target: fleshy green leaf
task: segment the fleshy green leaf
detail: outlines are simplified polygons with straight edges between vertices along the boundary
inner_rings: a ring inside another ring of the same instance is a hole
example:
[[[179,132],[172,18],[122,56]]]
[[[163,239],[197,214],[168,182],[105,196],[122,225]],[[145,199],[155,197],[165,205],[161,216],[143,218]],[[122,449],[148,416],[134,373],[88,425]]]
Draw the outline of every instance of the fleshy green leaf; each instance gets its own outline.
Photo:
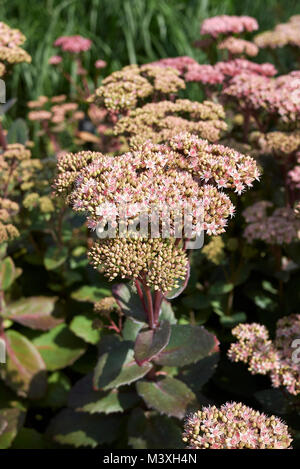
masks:
[[[173,311],[171,303],[169,301],[163,300],[162,303],[159,315],[159,318],[162,322],[162,320],[166,320],[170,322],[170,324],[176,324],[177,321],[175,317],[174,311]]]
[[[61,324],[47,332],[39,335],[33,338],[33,343],[39,351],[45,362],[48,370],[53,371],[64,368],[74,363],[86,350],[86,345],[78,338],[73,334],[65,324]]]
[[[158,356],[154,358],[154,362],[160,365],[167,366],[184,366],[195,362],[209,355],[217,350],[218,341],[215,336],[207,331],[203,326],[183,325],[171,325],[171,337],[168,345]]]
[[[117,416],[109,415],[111,416],[96,415],[80,412],[76,412],[70,409],[65,409],[56,416],[51,422],[47,430],[47,436],[57,443],[64,445],[70,445],[76,447],[90,447],[94,448],[102,444],[106,443],[108,444],[117,439],[119,428],[119,421]]]
[[[13,389],[18,395],[32,399],[39,399],[45,394],[47,385],[47,376],[45,364],[39,352],[33,344],[24,336],[18,332],[10,330],[6,333],[7,343],[7,362],[5,366],[0,368],[1,375],[7,385]]]
[[[18,432],[24,423],[25,413],[19,409],[15,408],[13,409],[9,408],[7,409],[0,409],[0,449],[6,449],[10,447]],[[2,431],[1,428],[1,421],[2,423]]]
[[[122,336],[124,340],[126,340],[135,341],[137,336],[140,331],[142,327],[147,327],[147,325],[136,321],[133,319],[129,317],[127,317],[124,323],[122,331]]]
[[[94,303],[100,300],[101,299],[111,295],[111,291],[108,289],[95,286],[91,286],[87,285],[83,286],[71,294],[71,298],[72,298],[77,301],[84,302],[89,302]]]
[[[46,251],[44,259],[44,264],[46,269],[49,270],[53,270],[59,267],[63,264],[64,264],[68,256],[68,249],[69,248],[65,247],[60,248],[55,246],[50,246]]]
[[[101,355],[95,369],[94,380],[94,388],[100,390],[107,390],[131,383],[141,378],[147,374],[153,366],[149,363],[146,363],[140,367],[135,361],[134,356],[133,343],[130,341],[123,341],[116,344],[112,350]]]
[[[162,321],[155,330],[151,330],[141,331],[138,336],[135,343],[134,350],[134,355],[135,359],[139,365],[149,361],[163,350],[168,345],[170,337],[171,331],[171,324],[167,321]]]
[[[142,380],[137,383],[136,386],[138,394],[143,398],[148,407],[156,410],[160,413],[176,417],[180,419],[184,418],[187,413],[196,409],[197,407],[197,402],[195,394],[188,387],[185,383],[174,378],[169,377],[165,377],[155,381],[150,381]]]
[[[23,298],[7,305],[3,312],[3,316],[7,319],[17,322],[32,329],[47,330],[56,326],[62,322],[62,319],[56,318],[53,314],[57,297],[48,297],[39,296],[35,297]]]
[[[114,297],[125,315],[133,318],[137,321],[145,323],[147,322],[147,318],[140,299],[138,295],[130,285],[126,284],[119,284],[113,286],[112,291]]]
[[[68,403],[69,407],[73,408],[77,411],[85,412],[93,414],[96,413],[103,413],[107,414],[119,412],[122,412],[138,403],[139,399],[135,392],[129,391],[120,392],[117,388],[107,392],[101,391],[95,391],[93,388],[93,376],[90,374],[79,380],[71,390]]]
[[[94,329],[93,326],[93,322],[95,318],[95,315],[91,313],[86,313],[83,315],[76,315],[71,322],[69,327],[72,332],[77,336],[82,339],[86,342],[92,344],[96,344],[100,341],[101,334],[100,330]]]
[[[16,271],[14,263],[10,256],[5,258],[5,259],[0,262],[0,286],[1,290],[7,290],[11,285],[15,279],[16,275]]]

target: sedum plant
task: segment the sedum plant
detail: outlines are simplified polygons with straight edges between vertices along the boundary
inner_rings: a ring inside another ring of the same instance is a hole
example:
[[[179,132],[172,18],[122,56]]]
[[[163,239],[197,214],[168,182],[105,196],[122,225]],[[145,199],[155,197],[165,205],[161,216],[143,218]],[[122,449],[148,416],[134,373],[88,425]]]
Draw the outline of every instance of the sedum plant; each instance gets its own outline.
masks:
[[[148,410],[144,415],[146,419],[155,418],[155,412],[182,420],[187,411],[197,408],[198,390],[187,376],[201,370],[203,361],[214,359],[218,350],[218,341],[214,335],[199,325],[183,324],[177,321],[169,300],[178,296],[186,287],[189,277],[188,235],[182,238],[176,237],[176,219],[171,214],[169,238],[164,237],[165,221],[162,215],[155,238],[132,233],[131,229],[142,215],[150,216],[154,208],[165,214],[166,207],[176,207],[182,214],[186,206],[190,207],[190,219],[195,231],[205,230],[208,235],[224,232],[228,217],[233,215],[234,207],[224,189],[231,189],[240,194],[260,176],[254,159],[220,145],[212,144],[191,134],[183,133],[172,138],[162,145],[149,142],[118,157],[89,152],[61,155],[58,165],[58,173],[54,186],[57,194],[64,197],[74,210],[86,214],[88,226],[96,231],[99,236],[89,250],[89,258],[94,267],[113,281],[119,277],[127,283],[112,285],[113,299],[97,304],[96,311],[102,318],[100,323],[96,319],[94,326],[107,324],[107,328],[115,332],[104,336],[99,345],[99,357],[94,371],[75,386],[68,404],[74,411],[64,411],[56,417],[48,430],[55,441],[63,443],[73,442],[72,425],[84,418],[82,412],[93,413],[103,401],[112,402],[104,412],[115,412],[117,404],[114,397],[118,396],[119,411],[136,406],[134,401],[141,399]],[[111,237],[101,236],[110,220],[115,234]],[[200,227],[197,219],[200,202],[203,219]],[[138,410],[134,408],[129,419],[129,427]],[[119,210],[126,201],[126,214]],[[133,438],[130,444],[135,445]]]

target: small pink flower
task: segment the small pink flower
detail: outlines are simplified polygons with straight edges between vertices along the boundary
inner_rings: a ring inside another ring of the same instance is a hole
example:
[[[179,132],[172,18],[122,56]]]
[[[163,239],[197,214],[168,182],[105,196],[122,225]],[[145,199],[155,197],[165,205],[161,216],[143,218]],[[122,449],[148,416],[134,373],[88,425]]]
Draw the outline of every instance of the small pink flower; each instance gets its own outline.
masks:
[[[96,61],[94,65],[96,66],[94,67],[98,69],[105,68],[107,66],[107,62],[103,60],[100,59]]]
[[[57,55],[53,55],[55,56],[50,57],[48,61],[49,64],[52,65],[56,65],[61,63],[62,61],[62,57]]]

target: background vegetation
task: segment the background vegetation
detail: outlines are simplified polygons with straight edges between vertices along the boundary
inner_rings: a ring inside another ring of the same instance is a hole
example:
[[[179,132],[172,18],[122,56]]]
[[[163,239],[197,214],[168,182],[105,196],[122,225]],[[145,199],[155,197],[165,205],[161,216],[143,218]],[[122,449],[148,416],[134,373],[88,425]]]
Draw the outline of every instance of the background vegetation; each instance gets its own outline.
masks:
[[[17,68],[8,87],[12,89],[22,103],[42,95],[54,95],[66,91],[66,83],[53,67],[48,64],[48,60],[55,52],[53,45],[54,40],[61,35],[80,34],[93,40],[93,47],[89,53],[85,54],[87,67],[92,69],[96,59],[104,59],[108,64],[108,73],[130,63],[145,63],[159,58],[186,55],[193,57],[200,62],[205,62],[205,55],[191,44],[199,38],[199,30],[201,22],[208,17],[221,14],[250,15],[257,19],[261,30],[271,28],[279,22],[287,20],[291,15],[299,13],[299,0],[137,0],[39,0],[30,3],[18,0],[0,0],[1,19],[12,27],[19,27],[27,38],[26,49],[32,56],[33,65],[22,65]],[[259,57],[264,60],[265,52]],[[19,106],[18,113],[23,111]]]

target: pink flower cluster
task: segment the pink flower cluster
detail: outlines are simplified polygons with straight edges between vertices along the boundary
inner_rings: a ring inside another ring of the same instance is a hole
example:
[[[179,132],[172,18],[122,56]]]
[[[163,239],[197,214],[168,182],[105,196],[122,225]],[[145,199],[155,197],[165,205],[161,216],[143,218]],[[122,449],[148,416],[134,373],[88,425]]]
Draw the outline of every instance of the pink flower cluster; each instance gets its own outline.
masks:
[[[64,51],[66,52],[77,53],[86,51],[90,49],[92,44],[92,41],[79,35],[76,35],[72,36],[62,36],[57,39],[54,43],[54,46],[59,47]]]
[[[300,112],[300,81],[299,72],[297,71],[275,78],[271,78],[252,73],[242,73],[232,78],[228,86],[222,91],[226,96],[230,96],[239,100],[241,106],[247,109],[266,110],[270,113],[277,114],[282,120],[287,122],[297,120]]]
[[[53,55],[55,56],[50,57],[48,63],[51,65],[57,65],[61,63],[63,59],[62,58],[62,57],[58,55]]]
[[[222,62],[217,62],[215,66],[216,70],[221,73],[227,77],[234,77],[243,73],[249,73],[261,76],[269,77],[274,76],[277,72],[276,68],[270,63],[266,63],[260,64],[246,60],[247,59],[240,59],[238,58],[233,60]]]
[[[32,121],[40,121],[38,122],[48,121],[48,123],[57,124],[62,124],[65,126],[70,123],[78,120],[83,118],[84,116],[83,112],[78,110],[78,104],[71,102],[64,102],[67,96],[63,95],[55,96],[50,99],[45,96],[40,96],[36,101],[32,101],[28,102],[28,107],[33,110],[28,113],[28,119]],[[55,127],[51,130],[55,131]],[[61,127],[56,130],[61,130]]]
[[[248,370],[253,374],[270,375],[272,385],[276,388],[281,386],[285,387],[290,394],[297,395],[300,393],[300,364],[293,360],[293,353],[295,349],[293,345],[294,340],[300,338],[300,314],[296,314],[282,317],[277,323],[276,333],[274,341],[269,339],[269,334],[265,326],[256,323],[248,324],[240,324],[233,329],[232,334],[239,340],[231,345],[228,354],[229,358],[235,362],[241,361],[248,364]]]
[[[212,17],[203,21],[200,31],[202,35],[207,34],[215,38],[222,34],[233,34],[254,31],[258,29],[258,24],[255,18],[248,16],[239,16],[221,15],[219,16]]]
[[[202,410],[188,416],[185,422],[183,436],[183,441],[188,444],[187,449],[289,449],[292,439],[288,431],[288,427],[277,417],[273,416],[269,417],[241,403],[233,402],[227,402],[219,408],[215,406],[202,407]]]
[[[161,211],[171,207],[190,207],[192,220],[196,230],[204,230],[210,235],[224,232],[228,217],[234,215],[234,207],[223,189],[232,188],[239,194],[253,183],[254,179],[258,179],[259,173],[254,160],[222,145],[212,145],[196,136],[184,133],[170,140],[167,145],[160,145],[147,142],[136,151],[113,157],[91,152],[82,152],[76,155],[66,154],[58,163],[59,172],[55,185],[58,192],[72,191],[70,198],[76,211],[88,212],[89,224],[91,228],[115,215],[119,216],[118,206],[128,204],[124,216],[128,220],[132,220],[139,215],[152,213],[153,208]],[[199,228],[199,209],[203,217],[203,224]],[[81,163],[90,161],[88,165]]]
[[[274,76],[277,72],[274,66],[269,63],[258,64],[244,59],[239,58],[223,62],[222,61],[218,62],[214,65],[202,65],[198,64],[190,65],[187,70],[184,77],[187,82],[200,82],[204,84],[216,84],[221,83],[225,84],[228,79],[232,77],[238,76],[241,74],[249,74],[266,77]]]
[[[188,82],[199,82],[205,84],[215,85],[223,82],[225,78],[223,73],[217,70],[216,66],[210,65],[205,65],[196,64],[189,67],[185,75],[185,80]]]
[[[24,42],[26,38],[18,29],[14,29],[10,28],[6,23],[0,22],[0,76],[3,76],[5,72],[5,65],[1,62],[6,62],[10,64],[15,64],[23,62],[31,63],[31,59],[30,55],[21,47],[20,47]]]
[[[188,132],[199,136],[212,142],[217,141],[220,137],[221,131],[227,130],[227,126],[224,121],[225,115],[223,107],[219,104],[210,101],[198,102],[185,99],[180,99],[173,101],[161,101],[147,104],[144,106],[129,111],[128,115],[121,117],[114,127],[113,131],[115,135],[123,135],[127,137],[131,146],[137,147],[149,139],[153,143],[161,143],[167,141],[172,137],[183,132]]]
[[[229,37],[224,40],[218,45],[218,49],[223,50],[227,50],[230,54],[234,55],[238,55],[245,54],[252,57],[256,56],[258,54],[259,50],[257,45],[249,41],[231,36],[233,37]]]
[[[184,75],[190,68],[191,67],[195,65],[198,65],[198,62],[192,58],[188,56],[177,56],[179,57],[161,59],[157,61],[150,63],[149,65],[157,66],[162,67],[169,67],[174,68],[180,72],[180,74],[184,76]]]
[[[291,208],[287,207],[276,208],[269,216],[266,209],[273,208],[273,204],[268,201],[260,201],[244,210],[243,214],[248,224],[244,232],[244,235],[248,242],[253,242],[255,240],[261,240],[271,245],[276,244],[291,243],[299,236],[300,222],[295,216],[294,212]]]
[[[103,59],[99,59],[95,62],[94,66],[95,64],[95,68],[100,69],[105,68],[107,65],[106,61],[102,60]]]
[[[17,47],[24,43],[25,39],[26,39],[24,35],[17,29],[13,29],[9,27],[9,26],[2,22],[0,22],[0,46],[3,46],[11,48]]]

